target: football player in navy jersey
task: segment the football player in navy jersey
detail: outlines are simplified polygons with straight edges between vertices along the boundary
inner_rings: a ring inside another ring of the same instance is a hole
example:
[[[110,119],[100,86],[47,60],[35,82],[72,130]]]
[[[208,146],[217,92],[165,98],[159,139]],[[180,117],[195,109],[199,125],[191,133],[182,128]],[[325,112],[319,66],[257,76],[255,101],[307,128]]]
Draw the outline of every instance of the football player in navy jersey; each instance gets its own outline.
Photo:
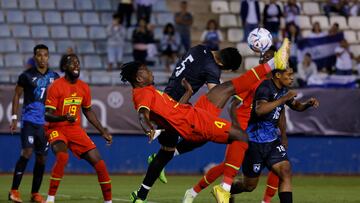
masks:
[[[299,111],[304,111],[310,107],[316,107],[320,104],[315,98],[311,98],[304,102],[295,101],[296,92],[288,89],[294,80],[292,67],[284,70],[272,70],[273,79],[265,80],[260,84],[255,93],[251,115],[246,132],[249,137],[249,146],[243,162],[242,169],[244,176],[244,180],[233,183],[230,193],[234,194],[253,191],[257,186],[262,169],[266,167],[280,177],[279,188],[279,197],[281,203],[288,203],[292,202],[291,169],[290,163],[287,156],[287,151],[279,137],[278,124],[284,109],[285,104],[289,106],[292,110]]]
[[[49,84],[50,84],[60,76],[56,72],[49,70],[48,65],[49,54],[48,47],[42,44],[34,46],[34,55],[33,57],[36,63],[36,66],[26,70],[19,76],[12,102],[12,112],[10,129],[12,133],[16,130],[18,122],[19,99],[24,92],[24,100],[22,109],[21,124],[21,144],[22,148],[20,157],[17,162],[15,168],[11,190],[9,193],[9,200],[16,202],[22,202],[18,189],[27,164],[34,150],[35,151],[36,157],[33,173],[33,178],[31,194],[31,200],[34,202],[45,202],[39,193],[39,189],[41,184],[45,168],[45,164],[48,147],[48,143],[44,132],[44,127],[45,121],[44,117],[45,109],[44,105],[46,96],[46,90]]]

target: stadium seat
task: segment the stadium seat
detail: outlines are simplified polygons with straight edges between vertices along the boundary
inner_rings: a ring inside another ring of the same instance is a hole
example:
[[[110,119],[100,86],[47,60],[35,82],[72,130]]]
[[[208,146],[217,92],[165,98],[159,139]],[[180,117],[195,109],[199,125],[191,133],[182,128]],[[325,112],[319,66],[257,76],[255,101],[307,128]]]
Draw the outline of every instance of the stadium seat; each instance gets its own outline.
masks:
[[[158,40],[160,40],[162,38],[163,34],[163,27],[156,27],[154,30],[154,38]]]
[[[59,26],[52,26],[50,27],[51,37],[54,38],[58,39],[61,38],[68,38],[68,30],[66,26],[62,26],[58,25]]]
[[[59,53],[65,53],[67,48],[72,47],[75,51],[75,46],[73,41],[65,40],[60,40],[56,42],[56,46],[58,54]]]
[[[0,10],[0,23],[4,23],[5,21],[4,13]]]
[[[49,38],[49,31],[47,26],[45,25],[33,25],[31,28],[31,33],[33,38]]]
[[[24,16],[22,11],[7,11],[6,15],[7,23],[23,23],[24,21]]]
[[[100,14],[101,22],[102,25],[107,25],[111,24],[112,20],[112,13],[106,12],[104,13],[102,13]]]
[[[93,6],[91,0],[76,0],[75,2],[75,6],[77,10],[93,10]]]
[[[352,30],[347,30],[345,31],[344,32],[344,36],[347,41],[349,42],[347,43],[358,43],[359,41],[357,39],[356,32]]]
[[[232,14],[221,14],[219,19],[219,23],[220,27],[236,27],[238,26],[237,19],[236,15]]]
[[[319,3],[315,2],[304,2],[303,5],[303,13],[306,15],[319,15],[320,13]]]
[[[36,4],[35,0],[19,0],[19,7],[22,9],[36,9]]]
[[[0,55],[0,69],[3,68],[4,68],[4,64],[3,57],[4,56]],[[2,81],[1,79],[0,81]]]
[[[355,56],[358,56],[360,52],[360,45],[350,45],[350,48],[349,48],[351,52],[355,54]]]
[[[73,26],[71,27],[70,28],[70,38],[75,39],[86,39],[88,38],[87,31],[86,27],[84,26]]]
[[[229,28],[227,34],[227,38],[229,42],[239,42],[243,40],[243,31],[242,29],[234,28]]]
[[[240,13],[241,5],[240,1],[230,1],[229,7],[231,12],[231,13],[238,14]]]
[[[0,37],[10,37],[11,33],[10,35],[10,29],[8,25],[7,24],[3,24],[1,25],[0,26]]]
[[[94,0],[94,4],[95,10],[102,11],[107,11],[112,10],[112,8],[110,0]]]
[[[330,16],[330,25],[331,27],[334,23],[338,23],[339,25],[339,29],[343,30],[344,29],[348,29],[348,27],[346,19],[344,16]]]
[[[23,38],[30,37],[30,29],[28,25],[13,25],[12,28],[12,32],[14,37]]]
[[[258,65],[259,63],[259,57],[246,57],[245,59],[244,68],[245,70],[249,70],[254,67]]]
[[[319,22],[321,28],[322,30],[326,29],[325,30],[330,28],[329,22],[327,17],[325,16],[313,16],[311,21],[313,25],[315,22]]]
[[[2,0],[1,3],[1,8],[4,9],[14,9],[18,8],[17,3],[17,1],[15,0]]]
[[[77,47],[77,52],[81,54],[91,54],[95,53],[95,49],[94,44],[90,41],[80,41],[76,43]]]
[[[81,24],[80,13],[78,12],[64,12],[63,15],[64,24]]]
[[[49,63],[49,67],[56,71],[58,71],[59,65],[60,65],[61,55],[59,54],[51,54],[50,52]]]
[[[171,13],[167,12],[165,13],[157,13],[156,17],[156,21],[157,23],[155,24],[162,26],[167,25],[165,24],[170,23],[174,24],[174,15]]]
[[[14,53],[12,54],[6,54],[5,57],[5,67],[10,68],[20,68],[24,67],[24,61],[23,61],[24,59],[22,55],[23,54]]]
[[[97,41],[96,43],[95,41],[96,53],[99,54],[106,54],[107,52],[107,43],[104,41]]]
[[[17,47],[16,42],[14,39],[0,39],[0,44],[1,44],[0,48],[0,52],[3,53],[11,52],[15,52],[17,51]]]
[[[227,1],[212,1],[211,4],[211,12],[214,13],[220,14],[221,13],[229,13],[229,6]]]
[[[18,41],[19,51],[21,53],[33,53],[33,49],[35,45],[35,41],[33,40],[25,39],[27,40],[20,40]]]
[[[240,42],[242,43],[238,43],[237,46],[236,46],[240,53],[245,56],[253,56],[254,54],[255,53],[251,50],[246,42]]]
[[[46,45],[49,49],[50,55],[51,58],[52,56],[52,54],[56,52],[55,43],[53,40],[38,40],[37,39],[36,44],[42,44]]]
[[[91,80],[90,80],[92,84],[101,85],[110,85],[112,80],[112,78],[111,77],[107,75],[106,76],[98,77],[101,75],[91,75]]]
[[[168,11],[166,0],[157,0],[153,6],[152,9],[153,7],[153,12],[168,12],[169,10]],[[96,2],[96,0],[94,1]],[[97,0],[98,1],[100,0]]]
[[[44,10],[48,10],[55,9],[55,0],[38,0],[38,5],[39,9]]]
[[[302,31],[301,30],[302,34],[303,37],[307,37],[313,32],[310,30],[303,30]]]
[[[44,14],[44,19],[45,23],[50,24],[62,24],[62,22],[61,13],[57,11],[45,11]]]
[[[89,35],[90,39],[106,39],[107,37],[106,32],[104,27],[100,26],[91,26],[89,29]]]
[[[311,25],[309,16],[303,15],[299,15],[298,17],[297,15],[297,20],[298,24],[301,29],[311,29],[312,27],[312,25]]]
[[[102,60],[101,60],[100,56],[96,55],[85,55],[84,58],[84,65],[83,67],[87,69],[98,69],[103,68]]]
[[[135,28],[133,27],[129,27],[126,31],[126,38],[127,40],[131,40],[132,39],[132,35]]]
[[[56,5],[58,10],[74,10],[75,6],[74,8],[74,0],[56,0]]]
[[[25,19],[26,23],[37,24],[42,24],[43,22],[42,15],[40,11],[26,11],[25,14]]]
[[[124,54],[126,54],[131,55],[133,52],[133,47],[131,42],[125,42],[124,47]]]
[[[94,12],[83,12],[82,15],[82,20],[83,24],[88,25],[99,25],[100,23],[100,21],[98,13]]]
[[[357,32],[357,37],[359,41],[358,42],[360,41],[360,31]]]
[[[360,16],[350,16],[348,20],[349,20],[349,26],[351,29],[360,30]]]

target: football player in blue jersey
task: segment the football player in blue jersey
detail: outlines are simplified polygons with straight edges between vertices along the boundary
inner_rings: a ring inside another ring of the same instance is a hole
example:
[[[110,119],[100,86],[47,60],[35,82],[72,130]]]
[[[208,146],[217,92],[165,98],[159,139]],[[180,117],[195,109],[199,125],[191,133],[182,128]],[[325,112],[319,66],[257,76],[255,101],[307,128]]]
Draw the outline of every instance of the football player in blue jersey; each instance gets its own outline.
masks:
[[[31,201],[41,203],[45,201],[39,193],[39,189],[41,184],[45,168],[45,164],[48,147],[48,143],[45,134],[44,127],[45,121],[44,117],[45,109],[44,105],[46,96],[46,90],[49,84],[50,84],[60,76],[56,72],[49,70],[48,65],[49,55],[48,46],[41,44],[34,46],[33,57],[36,63],[36,67],[33,67],[21,73],[18,79],[12,102],[12,112],[10,128],[12,134],[16,130],[18,123],[18,113],[20,97],[24,94],[24,100],[22,109],[21,124],[21,131],[20,135],[22,148],[20,157],[16,164],[11,189],[9,193],[9,200],[16,202],[22,202],[18,189],[24,172],[29,159],[34,151],[36,155],[33,173],[33,178],[31,194]]]

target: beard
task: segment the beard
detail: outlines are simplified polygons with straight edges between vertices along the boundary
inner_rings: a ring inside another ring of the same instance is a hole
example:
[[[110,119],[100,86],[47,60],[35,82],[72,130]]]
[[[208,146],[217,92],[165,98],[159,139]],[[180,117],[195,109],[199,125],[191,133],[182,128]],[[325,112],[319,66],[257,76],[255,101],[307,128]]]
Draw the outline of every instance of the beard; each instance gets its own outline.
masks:
[[[70,71],[66,70],[65,73],[68,77],[72,80],[78,79],[80,75],[80,70],[78,74],[76,74]]]

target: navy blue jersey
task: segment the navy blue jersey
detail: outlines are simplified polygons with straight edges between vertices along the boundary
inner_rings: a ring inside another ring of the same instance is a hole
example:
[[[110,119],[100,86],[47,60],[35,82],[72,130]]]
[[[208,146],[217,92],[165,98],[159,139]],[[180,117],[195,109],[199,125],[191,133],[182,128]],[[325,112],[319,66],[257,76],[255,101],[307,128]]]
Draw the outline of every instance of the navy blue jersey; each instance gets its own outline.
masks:
[[[31,68],[23,72],[19,77],[17,84],[23,88],[24,94],[24,101],[22,111],[22,121],[28,121],[32,123],[39,124],[45,124],[44,112],[45,114],[45,109],[44,105],[46,97],[46,89],[50,83],[51,83],[60,76],[56,72],[49,70],[44,74],[40,73],[36,68]]]
[[[263,100],[270,102],[277,100],[286,94],[287,94],[288,90],[287,88],[278,89],[275,85],[272,79],[264,80],[259,86],[256,91],[253,102],[253,106],[250,119],[248,125],[247,132],[249,136],[249,141],[260,143],[264,143],[271,142],[277,139],[279,134],[278,125],[279,120],[281,112],[284,108],[284,104],[278,106],[269,113],[265,115],[259,116],[255,113],[256,105],[256,101]]]
[[[216,63],[210,49],[203,45],[198,45],[191,48],[178,62],[175,69],[170,78],[167,86],[164,91],[174,99],[178,102],[186,91],[185,88],[181,85],[181,81],[184,77],[191,84],[194,94],[206,83],[210,83],[219,84],[221,72],[220,67]]]

